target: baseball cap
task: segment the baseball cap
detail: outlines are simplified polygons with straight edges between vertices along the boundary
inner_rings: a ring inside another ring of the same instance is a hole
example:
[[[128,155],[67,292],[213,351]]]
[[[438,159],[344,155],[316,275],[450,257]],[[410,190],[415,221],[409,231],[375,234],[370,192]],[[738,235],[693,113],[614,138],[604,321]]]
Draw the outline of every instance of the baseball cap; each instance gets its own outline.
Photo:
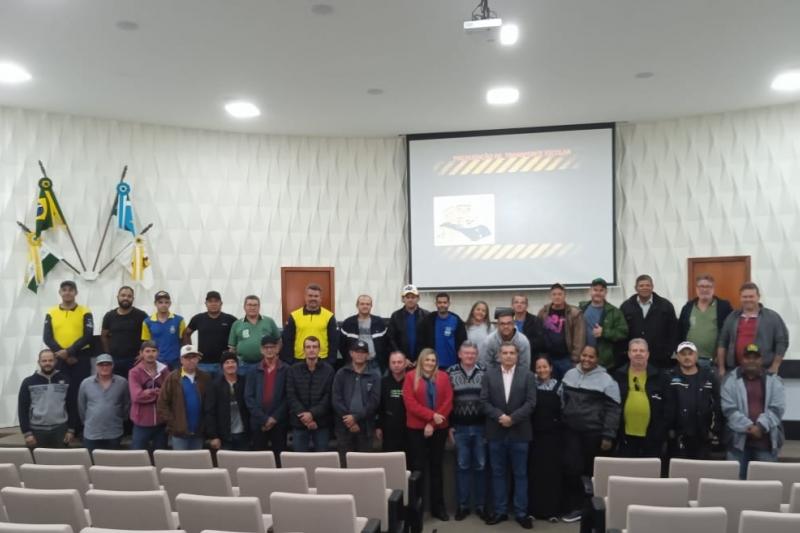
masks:
[[[409,285],[406,285],[402,288],[401,295],[404,296],[408,294],[419,295],[419,292],[416,286],[411,284],[407,284]]]
[[[195,354],[202,358],[203,354],[197,350],[197,348],[192,345],[186,345],[181,348],[180,353],[180,357],[184,357],[193,354]]]
[[[208,291],[205,299],[206,301],[211,300],[221,300],[221,296],[219,292],[217,291]]]
[[[761,355],[759,346],[757,344],[751,343],[746,346],[744,353],[745,355],[750,354],[756,354],[760,356]]]
[[[221,354],[220,362],[220,366],[224,365],[225,362],[229,360],[233,360],[237,362],[238,365],[238,358],[235,352],[234,352],[227,350]]]
[[[72,289],[77,290],[77,286],[75,282],[76,281],[69,280],[65,280],[60,283],[60,288],[62,289],[66,287],[71,287]]]
[[[104,363],[113,364],[113,359],[111,355],[104,353],[97,356],[95,362],[96,365],[102,364]]]
[[[161,290],[163,291],[159,291],[155,294],[154,301],[158,301],[160,299],[166,299],[171,300],[171,298],[168,292]]]
[[[557,289],[559,289],[565,292],[566,292],[566,288],[560,282],[556,282],[550,286],[550,291]]]
[[[278,344],[280,340],[280,337],[274,335],[266,334],[268,335],[264,335],[261,339],[261,346]]]
[[[697,351],[696,345],[692,342],[688,341],[684,341],[679,344],[676,351],[678,353],[685,349],[689,349],[694,352],[698,352]]]
[[[497,307],[494,316],[496,320],[497,319],[504,317],[510,316],[512,317],[514,316],[514,312],[512,308],[508,307]]]
[[[369,352],[369,348],[367,343],[362,340],[356,340],[351,343],[350,350],[356,352]]]
[[[604,287],[602,288],[606,288],[609,286],[608,285],[605,279],[601,277],[600,277],[593,279],[591,282],[591,287],[598,286],[598,285]]]

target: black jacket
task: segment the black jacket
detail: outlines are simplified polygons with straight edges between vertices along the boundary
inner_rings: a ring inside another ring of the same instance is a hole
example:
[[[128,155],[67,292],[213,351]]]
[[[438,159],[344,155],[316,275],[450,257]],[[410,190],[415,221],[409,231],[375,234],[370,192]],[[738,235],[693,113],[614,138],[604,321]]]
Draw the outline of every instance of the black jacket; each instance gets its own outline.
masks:
[[[205,409],[205,432],[208,439],[218,438],[224,440],[231,440],[231,427],[230,404],[232,399],[231,388],[224,376],[220,375],[213,380],[206,392]],[[235,397],[244,428],[244,433],[250,433],[249,415],[244,397],[245,385],[245,376],[239,376],[233,387]]]
[[[622,409],[619,399],[619,387],[615,379],[604,368],[599,366],[585,373],[578,366],[568,371],[561,382],[562,400],[562,417],[565,427],[573,431],[583,433],[599,433],[604,438],[611,440],[616,439],[619,431]]]
[[[376,427],[383,430],[385,440],[400,440],[404,439],[406,432],[406,416],[405,405],[403,399],[403,388],[404,380],[399,382],[390,374],[383,377],[381,381],[380,400],[377,418]]]
[[[691,311],[698,301],[697,297],[684,305],[680,313],[679,322],[679,337],[678,342],[682,342],[686,340],[690,327],[690,323]],[[733,310],[732,306],[728,300],[713,297],[716,302],[717,317],[717,332],[721,331],[723,325],[726,318]]]
[[[390,350],[390,344],[388,334],[387,322],[384,318],[374,315],[370,315],[371,323],[370,329],[375,351],[375,358],[382,371],[388,367],[388,358]],[[359,332],[358,315],[354,315],[345,319],[340,325],[339,350],[345,365],[350,364],[350,348],[353,342],[359,340]]]
[[[530,442],[532,438],[532,429],[531,416],[536,406],[537,392],[535,380],[533,373],[519,365],[515,369],[508,401],[506,403],[504,386],[501,366],[487,369],[482,381],[481,399],[484,405],[486,416],[486,439],[508,439],[514,441]],[[501,426],[497,419],[503,414],[510,415],[512,419],[512,426],[508,428]]]
[[[670,423],[668,419],[669,413],[673,412],[669,390],[669,379],[667,373],[652,365],[647,366],[647,378],[645,388],[649,400],[650,410],[650,419],[645,438],[647,448],[653,450],[660,450],[666,439]],[[613,375],[619,386],[622,410],[622,414],[619,432],[620,438],[624,437],[625,433],[624,407],[629,393],[628,380],[628,373],[629,365],[625,365],[615,371]]]
[[[537,389],[537,394],[536,405],[532,417],[533,429],[534,435],[549,433],[560,433],[562,428],[561,409],[561,399],[557,389],[549,390]]]
[[[646,318],[644,316],[637,300],[639,296],[635,294],[621,305],[620,309],[624,315],[629,328],[629,338],[644,338],[648,343],[651,363],[660,368],[669,368],[673,365],[671,357],[677,347],[678,341],[678,324],[673,305],[667,300],[654,293],[652,295],[652,303]]]
[[[335,416],[335,425],[340,428],[345,428],[342,417],[349,414],[353,414],[350,409],[351,401],[355,394],[360,394],[363,407],[363,413],[355,416],[356,422],[362,430],[370,431],[374,426],[374,421],[380,402],[380,377],[377,373],[366,370],[362,373],[355,372],[351,366],[345,366],[337,371],[333,381],[332,396],[332,405]]]
[[[707,440],[710,431],[718,436],[724,424],[722,417],[719,381],[713,369],[699,367],[697,377],[697,388],[691,389],[688,377],[683,374],[680,369],[676,367],[669,372],[669,391],[670,401],[666,403],[670,411],[666,413],[669,429],[674,430],[677,436],[683,435],[694,436]]]
[[[543,323],[539,317],[528,312],[527,312],[523,323],[522,332],[528,339],[531,347],[531,356],[533,362],[539,354],[545,352]]]
[[[281,361],[276,371],[272,402],[268,409],[264,408],[263,395],[265,372],[263,367],[260,363],[248,375],[245,388],[245,399],[250,416],[251,430],[258,431],[265,425],[270,417],[274,418],[278,425],[284,426],[288,423],[287,375],[290,368],[285,362]]]
[[[417,326],[417,346],[419,349],[426,348],[436,349],[436,328],[435,324],[438,313],[432,312],[423,317]],[[452,312],[448,313],[456,318],[456,328],[454,337],[455,343],[455,349],[457,353],[462,343],[467,340],[466,326],[460,316]]]
[[[421,349],[421,344],[419,339],[417,339],[415,348],[412,353],[410,349],[406,326],[406,312],[404,307],[393,312],[389,320],[388,329],[390,348],[393,351],[400,351],[406,355],[410,360],[415,361]],[[418,328],[422,318],[428,315],[429,311],[418,307],[414,313],[416,316],[416,324]]]
[[[306,361],[299,361],[290,368],[287,374],[287,395],[289,406],[289,419],[291,427],[299,429],[306,428],[298,418],[297,415],[305,411],[310,411],[319,428],[327,428],[331,427],[333,420],[331,409],[331,390],[335,372],[332,366],[320,359],[317,363],[313,373],[309,370]]]

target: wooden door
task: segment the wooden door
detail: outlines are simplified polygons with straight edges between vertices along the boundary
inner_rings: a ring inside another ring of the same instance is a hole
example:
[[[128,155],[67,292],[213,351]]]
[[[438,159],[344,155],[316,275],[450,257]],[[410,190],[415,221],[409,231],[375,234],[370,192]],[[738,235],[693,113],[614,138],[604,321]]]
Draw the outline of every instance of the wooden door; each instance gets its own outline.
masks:
[[[750,256],[727,256],[721,257],[688,258],[688,296],[690,300],[696,297],[695,285],[697,276],[704,274],[710,274],[715,280],[715,295],[719,297],[730,301],[734,309],[740,308],[739,289],[743,283],[750,281]]]
[[[308,284],[317,283],[322,289],[322,306],[335,313],[335,298],[334,267],[281,267],[282,314],[282,324],[286,324],[290,313],[304,305],[305,288]]]

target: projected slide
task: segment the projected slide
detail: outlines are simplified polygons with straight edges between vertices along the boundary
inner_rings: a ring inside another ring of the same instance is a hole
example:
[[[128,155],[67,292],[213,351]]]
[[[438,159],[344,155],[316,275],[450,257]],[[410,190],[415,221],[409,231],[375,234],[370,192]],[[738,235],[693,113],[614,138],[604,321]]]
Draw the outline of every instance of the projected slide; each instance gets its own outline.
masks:
[[[580,286],[599,276],[614,280],[613,167],[613,125],[597,125],[585,128],[551,131],[527,131],[498,134],[453,134],[409,136],[409,211],[412,282],[423,288],[484,288],[548,286],[556,281]]]

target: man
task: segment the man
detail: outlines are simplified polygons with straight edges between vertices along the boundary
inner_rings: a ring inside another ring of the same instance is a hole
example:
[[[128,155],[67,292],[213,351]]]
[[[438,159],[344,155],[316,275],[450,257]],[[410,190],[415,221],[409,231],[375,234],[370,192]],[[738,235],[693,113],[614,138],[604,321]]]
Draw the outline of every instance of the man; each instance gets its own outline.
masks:
[[[667,434],[667,413],[673,412],[669,402],[667,377],[659,368],[648,363],[650,356],[647,340],[636,338],[629,341],[628,348],[629,363],[616,370],[613,376],[618,383],[623,409],[618,454],[623,457],[660,457]]]
[[[221,368],[221,360],[223,352],[228,351],[228,342],[232,325],[236,320],[235,316],[222,312],[222,301],[220,293],[216,291],[208,291],[205,301],[206,312],[197,314],[192,317],[183,335],[183,345],[191,344],[191,335],[197,330],[198,348],[204,355],[203,362],[199,364],[198,368],[208,373],[213,377],[219,375]]]
[[[43,338],[45,344],[54,354],[56,358],[56,368],[65,375],[70,385],[67,390],[69,404],[77,406],[77,396],[80,383],[91,374],[91,358],[92,354],[91,345],[94,327],[92,314],[89,308],[78,304],[76,298],[78,291],[75,282],[68,280],[60,284],[59,293],[61,300],[60,304],[48,310],[45,318]]]
[[[447,371],[453,390],[453,407],[450,417],[450,434],[455,444],[457,465],[456,480],[458,503],[455,520],[460,521],[470,514],[473,505],[478,516],[482,519],[486,519],[484,510],[485,498],[484,471],[486,460],[485,437],[485,417],[483,405],[481,401],[481,390],[483,377],[486,371],[484,367],[477,362],[478,354],[478,346],[471,341],[465,341],[460,346],[458,356],[460,362],[449,367]]]
[[[238,376],[238,360],[235,353],[226,350],[222,356],[220,363],[223,373],[212,380],[207,392],[205,407],[205,427],[206,435],[209,440],[209,447],[213,450],[221,449],[243,451],[250,449],[249,424],[249,415],[246,405],[244,394],[246,385],[245,376]]]
[[[350,364],[348,347],[357,340],[365,341],[369,349],[368,368],[382,375],[386,370],[388,362],[389,344],[386,322],[382,317],[371,314],[373,303],[371,296],[367,295],[359,295],[356,302],[357,314],[346,318],[340,327],[342,338],[340,344],[340,351],[345,364]]]
[[[509,461],[511,466],[514,494],[513,509],[516,521],[525,529],[533,529],[533,519],[528,513],[528,484],[527,477],[529,444],[532,438],[531,416],[536,405],[536,387],[534,375],[529,369],[517,367],[518,357],[516,344],[507,341],[502,343],[500,350],[500,367],[489,367],[482,381],[481,398],[486,418],[486,435],[488,442],[494,501],[494,514],[486,520],[486,525],[494,525],[508,519],[508,483],[507,474]]]
[[[572,523],[581,519],[581,508],[585,499],[584,487],[581,478],[592,475],[595,456],[607,454],[611,451],[618,432],[621,414],[620,394],[619,387],[616,382],[599,363],[597,348],[587,344],[582,351],[578,365],[566,373],[562,382],[562,418],[564,425],[564,459],[567,507],[570,511],[562,517],[563,522]]]
[[[322,290],[320,286],[312,283],[305,288],[304,306],[291,312],[283,331],[283,352],[282,357],[290,364],[296,360],[302,360],[304,356],[303,340],[312,335],[321,341],[319,355],[320,359],[327,360],[331,365],[335,365],[338,351],[338,328],[336,319],[333,312],[321,306]]]
[[[507,308],[497,309],[495,315],[497,322],[497,330],[488,336],[480,350],[480,364],[485,368],[495,367],[500,365],[500,348],[503,343],[510,342],[514,344],[517,348],[519,366],[527,370],[531,370],[531,347],[527,338],[516,329],[513,316],[514,314],[513,310]]]
[[[406,451],[406,437],[407,430],[405,405],[403,399],[403,387],[407,369],[407,359],[402,352],[394,351],[389,356],[388,374],[381,379],[381,395],[376,424],[376,437],[382,444],[382,452]]]
[[[204,406],[211,379],[208,374],[198,369],[198,363],[202,355],[193,345],[186,345],[181,348],[180,355],[180,369],[170,373],[161,389],[157,403],[157,416],[166,423],[168,433],[172,438],[172,449],[177,450],[189,450],[202,449],[203,443],[203,422]]]
[[[766,371],[760,347],[754,344],[745,347],[741,365],[723,383],[721,393],[722,412],[727,422],[727,459],[740,462],[740,479],[746,479],[749,461],[776,461],[784,441],[784,430],[781,422],[785,409],[785,393],[782,381],[777,375]]]
[[[393,312],[390,318],[388,328],[389,339],[392,351],[399,351],[406,355],[408,367],[413,367],[422,346],[417,341],[417,331],[418,325],[429,312],[419,306],[419,290],[413,285],[405,285],[401,292],[403,307]]]
[[[334,368],[319,358],[320,340],[312,336],[303,340],[303,360],[292,366],[287,375],[287,398],[289,406],[289,417],[293,437],[294,451],[309,452],[313,443],[314,451],[327,451],[330,438],[330,428],[332,424],[331,403],[331,391],[334,375]]]
[[[680,313],[679,322],[679,340],[692,342],[697,348],[698,356],[698,362],[701,367],[710,367],[716,355],[717,343],[720,331],[726,318],[733,311],[730,302],[716,297],[714,293],[714,278],[707,273],[696,277],[696,297],[685,304]]]
[[[159,361],[165,364],[172,370],[178,369],[182,364],[180,357],[181,343],[186,326],[182,316],[170,312],[171,296],[165,291],[158,291],[155,295],[156,312],[143,320],[142,335],[142,341],[152,340],[158,348],[159,356]]]
[[[720,405],[720,392],[719,381],[711,367],[698,365],[698,349],[692,342],[684,341],[678,346],[676,358],[679,364],[669,372],[669,392],[671,399],[668,403],[672,410],[667,416],[669,431],[669,456],[692,459],[709,459],[712,441],[718,438],[723,423]]]
[[[71,403],[68,391],[71,386],[67,376],[56,369],[56,359],[52,350],[44,349],[39,352],[38,359],[39,370],[22,381],[18,396],[18,414],[20,429],[25,439],[25,444],[31,448],[41,447],[50,448],[57,448],[68,446],[74,436],[77,418],[75,404]]]
[[[380,402],[380,376],[375,372],[368,371],[367,360],[369,353],[369,346],[364,340],[355,340],[350,350],[350,364],[337,371],[332,384],[332,405],[335,416],[335,432],[342,465],[346,465],[346,455],[348,451],[367,452],[372,451],[372,438],[374,427],[374,421]]]
[[[672,303],[656,294],[653,290],[653,279],[648,275],[639,275],[636,280],[636,293],[623,303],[620,308],[624,315],[628,325],[629,337],[634,338],[642,338],[646,340],[652,357],[652,364],[659,368],[665,369],[672,367],[672,357],[674,348],[677,344],[678,332],[678,325]]]
[[[139,353],[139,362],[130,371],[128,380],[131,403],[130,418],[133,425],[130,449],[145,449],[151,451],[158,449],[166,449],[167,445],[166,427],[163,421],[159,420],[157,414],[157,403],[161,389],[170,372],[165,364],[158,361],[158,349],[153,341],[143,341]]]
[[[740,298],[742,309],[733,312],[725,319],[717,344],[717,360],[720,376],[724,375],[726,371],[741,365],[744,360],[745,348],[752,343],[758,345],[762,361],[769,373],[777,374],[789,345],[789,335],[788,330],[781,316],[776,312],[760,304],[760,291],[755,283],[747,282],[740,289]]]
[[[577,363],[586,341],[586,336],[584,322],[579,309],[566,303],[566,291],[564,286],[559,283],[554,283],[550,289],[551,304],[544,305],[537,315],[543,323],[543,350],[549,357],[553,366],[555,379],[561,379],[567,371]]]
[[[435,299],[437,312],[429,314],[422,319],[418,327],[417,338],[421,347],[435,349],[440,369],[446,369],[457,362],[457,350],[462,343],[467,340],[466,327],[462,319],[457,314],[449,312],[450,300],[449,294],[443,292],[437,294]]]
[[[105,353],[111,354],[114,360],[114,372],[127,380],[129,372],[134,366],[141,342],[142,323],[148,317],[144,311],[133,306],[134,298],[134,289],[128,286],[123,286],[118,291],[117,295],[118,307],[107,312],[102,319],[101,340],[102,346]]]
[[[278,327],[272,318],[260,314],[260,298],[255,295],[247,295],[244,301],[244,317],[235,321],[231,328],[228,340],[229,349],[239,356],[239,373],[243,375],[261,363],[261,339],[265,336],[275,337],[279,335]]]
[[[544,349],[543,342],[544,333],[543,328],[543,324],[539,317],[528,312],[529,301],[527,296],[521,294],[517,294],[512,297],[511,305],[514,312],[514,322],[517,330],[525,335],[531,346],[531,352],[535,355],[541,353]]]
[[[118,449],[123,432],[123,424],[127,420],[130,403],[128,383],[126,379],[113,373],[113,357],[108,354],[101,354],[95,359],[96,371],[94,376],[87,377],[80,385],[78,397],[78,411],[81,420],[84,424],[83,441],[84,446],[91,452],[96,449]]]
[[[625,341],[628,336],[628,327],[624,316],[618,308],[607,302],[607,282],[602,278],[596,278],[591,283],[589,294],[591,300],[579,303],[579,307],[583,314],[584,324],[586,335],[586,345],[595,347],[599,360],[599,364],[608,369],[615,368],[623,364],[624,349],[619,349],[619,344]]]
[[[287,379],[289,368],[278,356],[280,349],[280,338],[276,335],[266,335],[261,340],[262,363],[248,374],[245,390],[245,402],[250,413],[250,427],[254,450],[272,450],[279,465],[280,455],[286,448],[288,418]]]

